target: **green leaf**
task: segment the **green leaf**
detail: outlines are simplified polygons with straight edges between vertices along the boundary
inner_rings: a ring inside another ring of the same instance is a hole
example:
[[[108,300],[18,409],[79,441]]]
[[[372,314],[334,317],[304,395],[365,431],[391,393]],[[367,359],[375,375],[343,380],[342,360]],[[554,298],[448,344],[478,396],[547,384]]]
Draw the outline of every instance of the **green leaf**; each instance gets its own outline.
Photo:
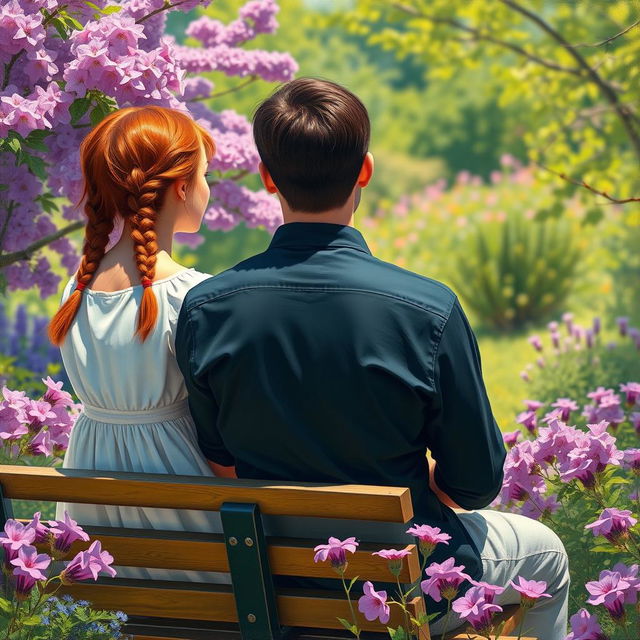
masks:
[[[438,616],[437,612],[429,614],[425,613],[424,613],[420,615],[417,619],[414,619],[416,624],[419,626],[421,626],[428,623],[429,622],[434,618]]]
[[[0,610],[1,610],[7,613],[12,613],[13,609],[11,602],[4,598],[0,598]]]
[[[42,158],[35,156],[25,154],[24,159],[22,163],[27,165],[32,173],[42,180],[44,181],[47,179],[46,164]]]
[[[28,617],[20,619],[20,623],[25,626],[33,626],[38,624],[41,620],[40,616],[34,615]]]
[[[68,39],[68,36],[65,23],[60,17],[56,17],[52,19],[51,23],[56,29],[61,38],[65,40]]]
[[[19,139],[14,137],[7,141],[7,146],[15,153],[17,153],[21,151],[21,143]]]
[[[351,623],[345,619],[341,618],[337,618],[340,623],[349,631],[351,630],[352,624],[353,623]]]
[[[101,10],[101,14],[108,15],[117,12],[121,11],[122,7],[113,5],[105,8]]]
[[[69,112],[71,116],[71,124],[76,124],[88,110],[92,103],[91,99],[86,97],[76,99],[69,107]]]
[[[90,113],[90,121],[93,126],[97,125],[109,112],[108,106],[107,108],[103,103],[99,103]]]
[[[392,640],[408,640],[408,637],[407,633],[403,627],[399,626],[396,630],[389,627],[387,629]]]
[[[604,217],[604,213],[601,207],[594,207],[587,210],[583,218],[582,222],[583,226],[595,225],[601,221]]]
[[[618,553],[619,551],[611,545],[600,544],[602,545],[597,545],[591,548],[592,553],[593,552],[612,553]]]
[[[31,148],[41,151],[45,152],[49,151],[48,146],[43,143],[39,138],[34,138],[30,135],[24,141],[25,145]]]
[[[8,185],[4,184],[0,184],[0,191],[5,190],[9,189],[8,188]]]
[[[80,31],[84,28],[82,24],[76,19],[68,14],[64,17],[64,18],[67,24],[71,25],[76,30]]]
[[[358,579],[359,576],[355,576],[350,582],[348,588],[349,592],[350,591],[354,584]]]

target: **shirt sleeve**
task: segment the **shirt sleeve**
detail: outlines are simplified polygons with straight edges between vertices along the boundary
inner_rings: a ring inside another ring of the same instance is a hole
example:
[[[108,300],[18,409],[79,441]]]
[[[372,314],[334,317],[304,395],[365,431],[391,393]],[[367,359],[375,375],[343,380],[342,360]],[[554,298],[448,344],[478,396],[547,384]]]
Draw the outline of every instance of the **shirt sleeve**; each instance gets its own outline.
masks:
[[[208,383],[206,374],[197,374],[199,370],[206,371],[206,367],[198,366],[198,354],[203,352],[196,347],[192,317],[183,303],[177,322],[175,345],[177,362],[183,375],[188,393],[189,408],[196,427],[198,443],[199,447],[207,459],[224,466],[231,466],[235,464],[234,458],[227,450],[218,429],[217,423],[219,412],[219,408],[214,395]]]
[[[480,354],[475,336],[457,298],[444,328],[436,355],[434,375],[436,392],[434,401],[427,411],[426,426],[427,445],[436,463],[435,480],[439,488],[465,509],[476,509],[485,507],[495,498],[501,489],[506,452],[501,433],[494,418],[482,376]]]

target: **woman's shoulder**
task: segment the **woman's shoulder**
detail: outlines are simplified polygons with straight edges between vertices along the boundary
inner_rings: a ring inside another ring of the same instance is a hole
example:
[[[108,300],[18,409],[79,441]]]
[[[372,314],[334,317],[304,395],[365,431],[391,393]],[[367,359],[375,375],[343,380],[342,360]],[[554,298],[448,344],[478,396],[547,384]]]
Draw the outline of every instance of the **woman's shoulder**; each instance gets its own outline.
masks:
[[[205,273],[192,268],[184,269],[165,279],[163,284],[169,301],[179,308],[188,291],[199,283],[212,277],[212,274]]]

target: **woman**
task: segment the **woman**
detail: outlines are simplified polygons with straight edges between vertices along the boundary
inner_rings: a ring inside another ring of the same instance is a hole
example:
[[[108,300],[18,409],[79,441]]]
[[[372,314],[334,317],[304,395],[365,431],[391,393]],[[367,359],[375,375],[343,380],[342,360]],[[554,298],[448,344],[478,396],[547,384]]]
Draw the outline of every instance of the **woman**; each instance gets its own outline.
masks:
[[[49,325],[50,340],[61,347],[62,360],[75,392],[85,406],[73,429],[63,464],[65,468],[235,477],[234,469],[207,463],[197,445],[195,427],[189,412],[185,384],[174,356],[174,333],[180,306],[188,289],[211,275],[181,266],[170,258],[173,233],[198,231],[211,194],[205,175],[216,147],[209,133],[185,114],[165,107],[126,107],[107,116],[85,137],[79,150],[84,183],[82,198],[87,219],[83,252],[79,269],[64,289],[61,306]],[[195,511],[58,503],[55,517],[63,518],[65,509],[79,524],[192,531],[221,531],[218,514]],[[198,581],[222,581],[221,573],[116,567],[120,576]],[[116,223],[123,223],[123,235],[111,250],[105,251]]]

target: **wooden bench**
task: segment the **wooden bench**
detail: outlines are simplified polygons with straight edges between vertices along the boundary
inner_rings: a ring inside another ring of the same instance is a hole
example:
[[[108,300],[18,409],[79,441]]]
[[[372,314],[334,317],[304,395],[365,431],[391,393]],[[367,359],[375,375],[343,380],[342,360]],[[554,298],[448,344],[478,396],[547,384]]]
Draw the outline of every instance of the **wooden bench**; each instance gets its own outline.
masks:
[[[97,582],[82,582],[64,588],[64,592],[89,601],[98,608],[124,611],[130,618],[124,630],[137,640],[212,639],[272,640],[286,637],[351,637],[342,628],[336,617],[350,619],[348,603],[341,591],[273,588],[273,575],[321,578],[337,578],[328,563],[313,563],[313,547],[327,539],[264,537],[261,515],[334,518],[383,522],[408,523],[413,515],[409,489],[392,487],[277,482],[64,469],[2,465],[0,471],[2,520],[12,517],[11,499],[57,501],[142,507],[220,511],[223,534],[128,529],[84,526],[87,533],[114,556],[114,565],[222,572],[230,572],[233,586],[227,585],[101,577]],[[399,544],[391,541],[386,545],[362,542],[356,553],[348,555],[347,580],[357,575],[376,583],[391,581],[385,560],[371,555],[374,550]],[[409,584],[421,577],[416,547],[412,544],[399,582]],[[377,622],[369,622],[356,610],[359,626],[366,632],[362,637],[382,638],[383,627]],[[502,616],[508,620],[504,633],[511,633],[519,622],[513,606]],[[425,611],[424,599],[418,595],[408,605],[416,617]],[[392,607],[391,627],[403,624],[397,607]],[[468,640],[468,634],[459,630],[446,639]],[[75,542],[72,553],[88,548],[87,542]],[[420,640],[429,640],[429,631],[425,628]]]

